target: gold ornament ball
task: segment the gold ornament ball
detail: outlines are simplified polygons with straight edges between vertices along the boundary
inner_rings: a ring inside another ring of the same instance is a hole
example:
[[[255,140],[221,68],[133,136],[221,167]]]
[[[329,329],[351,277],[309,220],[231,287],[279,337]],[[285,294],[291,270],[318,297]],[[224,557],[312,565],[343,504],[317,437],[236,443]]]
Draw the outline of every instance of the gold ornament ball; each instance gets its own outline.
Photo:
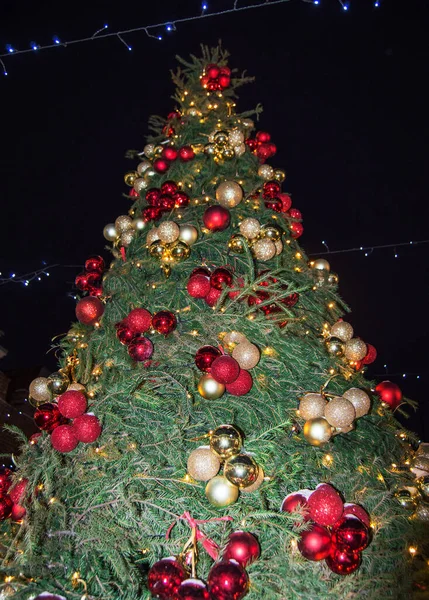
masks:
[[[247,487],[255,483],[257,479],[259,469],[257,464],[251,456],[247,454],[241,453],[232,457],[225,462],[224,473],[229,482],[241,488]]]
[[[404,487],[405,488],[401,488],[394,494],[395,498],[402,507],[406,509],[411,510],[415,509],[417,505],[417,496],[410,491],[409,489]]]
[[[243,198],[243,191],[240,185],[234,181],[225,181],[218,186],[216,190],[216,199],[218,203],[222,206],[226,208],[232,208],[236,206],[240,203]]]
[[[156,145],[154,149],[154,155],[157,156],[161,156],[163,152],[164,148],[162,145]]]
[[[51,374],[47,379],[47,386],[51,393],[56,396],[65,392],[70,382],[68,378],[62,373],[58,371]]]
[[[420,494],[425,502],[429,502],[429,476],[425,476],[420,478],[417,480],[418,491],[419,489]]]
[[[144,190],[148,187],[148,184],[146,180],[140,177],[135,179],[133,187],[136,192],[139,193]]]
[[[234,359],[238,362],[241,369],[248,370],[254,368],[258,363],[260,359],[260,353],[259,348],[255,345],[249,342],[245,342],[243,343],[238,343],[234,349],[232,355]]]
[[[245,238],[249,239],[253,239],[258,236],[261,229],[261,225],[259,221],[255,218],[246,218],[241,222],[239,226],[240,232]]]
[[[360,418],[368,413],[371,405],[370,398],[367,393],[363,390],[358,388],[351,388],[343,393],[343,397],[350,401],[353,405],[355,409],[356,414],[356,418]]]
[[[227,333],[226,334],[222,340],[225,345],[236,344],[248,342],[248,341],[245,335],[237,331],[232,331]]]
[[[120,215],[115,221],[115,228],[118,235],[119,235],[125,231],[132,229],[132,220],[129,216],[125,215]]]
[[[127,248],[131,243],[133,239],[135,233],[135,229],[130,229],[121,233],[120,238],[120,246]]]
[[[185,224],[180,226],[179,231],[179,240],[186,243],[186,244],[191,245],[195,243],[198,239],[198,230],[193,226],[189,224]]]
[[[283,244],[281,240],[278,240],[274,242],[276,249],[276,256],[280,255],[282,253],[283,249]]]
[[[210,448],[221,460],[225,460],[239,453],[242,446],[242,438],[240,433],[236,428],[231,425],[221,425],[212,432],[210,439]]]
[[[416,454],[412,460],[410,470],[416,477],[420,477],[424,476],[429,475],[429,456],[422,455]]]
[[[116,238],[118,234],[113,223],[109,223],[104,227],[103,231],[103,235],[106,240],[111,242],[115,241]]]
[[[344,342],[350,341],[353,337],[353,327],[348,323],[344,321],[339,321],[332,325],[330,333],[332,337],[336,337]]]
[[[225,390],[225,385],[216,381],[211,375],[205,373],[200,379],[198,385],[198,391],[201,396],[206,399],[210,400],[214,400],[220,398],[224,394]]]
[[[417,520],[422,522],[429,523],[429,504],[421,503],[417,506],[417,507],[413,516],[413,518]]]
[[[143,151],[146,157],[151,158],[153,157],[155,150],[155,145],[151,143],[150,143],[145,146]]]
[[[246,118],[241,120],[241,123],[245,128],[250,129],[254,127],[254,123],[252,119],[248,118]]]
[[[238,254],[242,254],[245,253],[246,244],[244,236],[243,236],[239,234],[232,235],[228,243],[228,248],[233,252]]]
[[[165,243],[171,243],[175,241],[179,238],[180,230],[179,226],[173,221],[163,221],[158,227],[158,235],[160,240]]]
[[[330,425],[341,428],[350,426],[356,417],[355,409],[353,405],[350,401],[343,397],[338,396],[329,401],[329,402],[325,408],[324,416]]]
[[[267,181],[272,179],[274,175],[274,170],[270,165],[264,164],[259,166],[258,171],[258,176]]]
[[[325,346],[326,348],[328,353],[333,356],[343,356],[344,354],[345,348],[345,344],[340,339],[335,337],[332,337],[327,340],[326,339]]]
[[[274,172],[274,180],[275,180],[281,183],[282,182],[286,179],[286,174],[283,170],[279,169],[275,169]]]
[[[366,356],[367,352],[367,346],[364,341],[358,338],[353,338],[345,343],[345,351],[344,353],[346,358],[351,361],[360,361]]]
[[[155,241],[151,243],[149,248],[149,252],[151,256],[159,259],[162,259],[165,249],[164,245],[158,240],[155,240]]]
[[[194,108],[196,107],[192,107],[188,109],[187,110],[187,115],[194,117],[198,116],[198,109]]]
[[[330,271],[330,265],[328,261],[324,259],[318,259],[312,262],[312,266],[316,271],[320,271],[323,273],[329,273]]]
[[[138,172],[136,171],[128,171],[124,176],[124,180],[125,184],[131,187],[135,184],[134,183],[135,180],[138,176]]]
[[[187,463],[187,471],[192,478],[198,481],[207,481],[216,476],[219,471],[221,463],[217,456],[212,452],[208,446],[201,446],[190,453]]]
[[[230,144],[235,147],[236,146],[240,146],[244,141],[244,135],[239,129],[235,128],[229,132],[228,139]]]
[[[204,150],[205,154],[210,155],[214,155],[216,152],[216,146],[212,143],[205,145]]]
[[[161,256],[161,260],[164,262],[171,262],[172,257],[171,256],[171,252],[170,248],[168,244],[163,244],[163,251]],[[162,242],[158,242],[161,244],[162,244]]]
[[[324,444],[328,442],[333,435],[333,431],[331,426],[325,418],[319,417],[320,418],[309,419],[304,425],[303,432],[306,439],[311,445],[315,446],[319,446]]]
[[[264,238],[269,239],[274,242],[279,241],[281,238],[281,233],[280,229],[274,226],[272,226],[264,225],[262,228],[260,233]]]
[[[68,386],[67,391],[80,391],[84,393],[86,392],[86,389],[84,385],[80,383],[76,382],[75,382],[73,383],[72,383]]]
[[[151,162],[145,159],[144,159],[137,165],[137,169],[136,169],[138,174],[141,175],[148,169],[152,167],[152,166]]]
[[[218,475],[209,481],[206,486],[205,493],[208,500],[212,505],[218,508],[226,507],[237,501],[239,493],[239,488],[232,484],[223,476]]]
[[[328,277],[328,283],[332,285],[338,285],[339,281],[339,278],[337,274],[331,273],[330,273]]]
[[[228,141],[228,132],[222,130],[215,133],[214,132],[213,139],[214,143],[220,145],[225,145]]]
[[[146,244],[149,246],[154,242],[160,239],[158,233],[158,229],[157,227],[153,227],[148,233],[146,237]]]
[[[141,231],[145,229],[147,224],[146,223],[142,218],[134,218],[132,222],[133,229],[136,231]]]
[[[265,262],[273,258],[276,254],[276,247],[274,242],[269,239],[261,239],[256,241],[252,248],[254,254],[257,259]]]
[[[234,146],[234,151],[236,156],[239,157],[243,155],[245,153],[246,149],[246,145],[243,143],[237,146]]]
[[[44,377],[38,377],[30,383],[29,390],[29,394],[33,400],[37,403],[42,403],[51,401],[52,395],[50,390],[48,387],[48,379]]]
[[[231,160],[235,157],[235,153],[233,148],[231,147],[226,147],[222,152],[222,156],[224,160]]]
[[[321,394],[315,393],[306,393],[300,400],[299,407],[299,411],[300,417],[307,421],[316,418],[323,417],[325,409],[327,402],[325,398]]]
[[[190,255],[191,249],[186,243],[181,241],[175,242],[170,251],[172,259],[179,262],[187,259]]]
[[[249,493],[255,492],[261,486],[264,481],[265,474],[264,473],[263,469],[259,466],[257,479],[254,483],[246,487],[241,489],[242,492]]]

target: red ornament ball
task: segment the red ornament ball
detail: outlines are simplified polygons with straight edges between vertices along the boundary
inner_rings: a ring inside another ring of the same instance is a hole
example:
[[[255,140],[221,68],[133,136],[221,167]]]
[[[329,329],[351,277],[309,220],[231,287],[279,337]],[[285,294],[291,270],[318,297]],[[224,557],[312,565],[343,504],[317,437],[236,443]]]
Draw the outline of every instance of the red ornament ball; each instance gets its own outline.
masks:
[[[175,110],[168,113],[167,118],[168,120],[175,119],[179,119],[181,118],[181,114],[179,111]]]
[[[88,291],[90,296],[99,298],[103,295],[103,291],[102,287],[96,286],[90,286],[88,289]]]
[[[168,170],[169,166],[169,162],[166,160],[162,158],[158,158],[153,162],[153,166],[154,170],[161,174],[165,173]]]
[[[370,533],[368,527],[359,519],[355,516],[344,516],[339,523],[335,525],[332,536],[332,541],[336,548],[348,551],[362,551],[367,547],[370,541]]]
[[[280,184],[276,181],[269,181],[263,184],[263,198],[266,199],[272,199],[277,197],[280,192],[281,188]]]
[[[281,193],[277,195],[277,198],[281,201],[282,205],[282,212],[284,213],[290,209],[292,205],[292,200],[290,196],[285,193]]]
[[[291,513],[298,512],[303,515],[305,521],[309,520],[308,507],[307,500],[311,493],[311,490],[300,490],[300,491],[291,493],[284,498],[281,508],[281,511]]]
[[[209,293],[211,288],[210,279],[205,275],[201,275],[197,274],[191,276],[187,284],[187,290],[190,296],[194,298],[205,298]]]
[[[381,401],[389,405],[392,410],[395,410],[400,404],[402,400],[402,392],[398,385],[387,380],[381,382],[377,385],[375,389],[378,394]]]
[[[87,414],[78,417],[74,420],[72,425],[74,433],[78,441],[85,443],[92,443],[100,436],[102,429],[101,425],[98,419],[95,415]]]
[[[9,495],[13,503],[17,504],[23,499],[26,489],[28,483],[28,479],[24,478],[20,480],[9,490]]]
[[[243,278],[239,277],[236,280],[234,287],[238,287],[239,289],[232,291],[228,292],[228,297],[232,299],[234,299],[240,295],[241,293],[241,289],[239,288],[243,288],[245,283]]]
[[[282,203],[280,199],[276,198],[271,198],[273,199],[269,199],[265,200],[265,206],[266,208],[274,211],[279,213],[283,212]]]
[[[88,286],[88,288],[100,286],[101,288],[101,284],[102,280],[101,277],[101,273],[95,272],[89,272],[86,277]]]
[[[121,344],[127,345],[135,338],[137,334],[130,328],[125,320],[121,322],[116,325],[116,335]]]
[[[190,201],[189,196],[184,192],[176,192],[173,197],[173,198],[175,202],[175,207],[178,208],[182,208],[188,206]]]
[[[92,272],[101,274],[104,270],[105,268],[105,264],[104,260],[101,256],[97,255],[91,257],[86,260],[85,265],[85,270],[88,272],[92,273]]]
[[[336,548],[334,548],[331,553],[326,559],[326,563],[330,570],[339,575],[349,575],[359,568],[361,561],[361,556],[359,552],[347,551]]]
[[[229,87],[230,85],[231,80],[230,76],[223,74],[221,75],[220,75],[218,79],[219,85],[222,89],[225,89]]]
[[[331,535],[327,529],[317,524],[313,524],[311,528],[301,533],[301,538],[298,543],[298,547],[302,555],[309,560],[318,561],[326,558],[330,553],[332,545],[331,540]]]
[[[158,332],[164,335],[168,335],[170,333],[175,329],[177,325],[177,321],[176,317],[173,312],[167,311],[161,311],[152,316],[152,327]]]
[[[85,272],[81,272],[83,273],[78,274],[75,279],[75,286],[81,291],[87,291],[89,286],[88,279],[89,274]]]
[[[75,390],[70,390],[63,393],[58,399],[58,408],[61,414],[66,418],[73,419],[81,415],[86,412],[87,406],[87,401],[85,395],[81,391]]]
[[[238,531],[231,533],[223,555],[223,560],[235,560],[244,568],[256,560],[260,555],[260,548],[258,540],[251,533],[242,531]]]
[[[209,591],[212,597],[217,600],[241,600],[247,594],[249,587],[249,579],[245,570],[235,561],[221,561],[213,566],[210,571],[207,580]]]
[[[213,307],[216,305],[219,299],[222,294],[221,290],[217,290],[216,288],[212,287],[211,287],[209,292],[207,296],[204,299],[208,306]]]
[[[211,79],[217,79],[219,76],[221,72],[220,68],[215,64],[208,64],[205,70],[206,75]]]
[[[153,346],[152,341],[143,336],[141,337],[136,337],[129,343],[128,348],[128,354],[133,360],[137,362],[141,362],[146,360],[152,356],[153,352]]]
[[[80,300],[79,301],[76,306],[76,316],[78,320],[82,323],[86,325],[93,325],[100,319],[104,312],[104,305],[98,298],[90,296],[92,297],[86,297]]]
[[[160,188],[161,194],[174,196],[173,195],[178,191],[178,187],[177,185],[174,181],[168,180],[163,183]],[[175,153],[177,158],[177,150],[170,148],[170,150],[174,150]],[[175,160],[173,159],[168,159],[171,160]]]
[[[40,433],[35,433],[31,435],[29,439],[29,443],[32,445],[36,445],[37,444],[37,440],[43,435]]]
[[[0,467],[0,495],[3,493],[7,492],[11,485],[11,479],[12,471],[9,469],[5,467]]]
[[[135,198],[135,197],[139,197],[140,194],[133,188],[131,188],[128,195]]]
[[[175,202],[174,198],[169,195],[162,195],[159,201],[159,207],[162,211],[166,211],[168,212],[172,210],[175,206]]]
[[[145,198],[149,205],[153,206],[157,206],[162,193],[166,193],[167,192],[162,192],[162,188],[161,190],[157,188],[150,188],[146,193]],[[164,182],[167,183],[169,182]]]
[[[222,231],[226,229],[230,224],[231,216],[229,210],[225,208],[220,205],[213,205],[206,209],[203,216],[203,220],[205,227],[211,231]]]
[[[359,505],[351,503],[345,503],[344,506],[343,517],[350,515],[355,515],[362,523],[368,527],[370,527],[370,516],[364,508]]]
[[[296,208],[292,208],[288,211],[290,217],[296,219],[302,219],[302,214],[300,210]]]
[[[149,571],[148,576],[148,587],[153,597],[163,600],[171,600],[177,592],[181,583],[186,579],[186,572],[183,566],[173,557],[169,557],[156,562]]]
[[[178,153],[177,149],[171,146],[164,148],[164,149],[162,153],[162,158],[163,158],[168,161],[174,161],[178,158]],[[171,193],[175,193],[173,192],[168,192]],[[176,188],[177,190],[177,185]]]
[[[210,600],[211,596],[205,583],[198,579],[194,579],[190,578],[182,582],[174,596],[174,600]]]
[[[26,508],[18,504],[13,504],[12,510],[10,516],[13,521],[20,521],[24,517],[26,513]]]
[[[58,408],[55,404],[46,403],[38,407],[34,414],[34,420],[36,424],[42,431],[46,431],[50,434],[57,426],[64,424],[65,421]]]
[[[51,441],[52,447],[56,450],[60,452],[65,453],[69,452],[75,449],[79,442],[78,438],[77,438],[75,433],[74,426],[66,425],[61,425],[54,430],[51,435]]]
[[[239,375],[235,381],[226,385],[226,391],[232,395],[237,396],[242,396],[250,392],[252,388],[253,384],[253,380],[251,374],[246,370],[240,369]]]
[[[211,345],[207,345],[202,347],[196,352],[195,359],[195,363],[198,369],[204,372],[210,373],[211,367],[214,360],[221,356],[221,351],[217,348]]]
[[[270,142],[271,138],[271,135],[267,132],[260,131],[256,133],[256,140],[261,143],[266,143]]]
[[[376,360],[377,356],[377,352],[376,348],[372,345],[371,344],[367,344],[367,353],[365,357],[363,358],[361,362],[366,365],[372,363]]]
[[[191,273],[191,277],[195,275],[204,275],[208,277],[210,277],[210,272],[208,268],[204,267],[196,267]]]
[[[0,521],[7,519],[11,514],[13,506],[13,503],[10,497],[6,494],[0,496]]]
[[[183,162],[187,162],[191,160],[195,157],[195,153],[191,146],[187,145],[189,146],[183,146],[183,147],[179,149],[179,157]]]
[[[230,356],[222,355],[214,360],[211,366],[211,374],[214,379],[218,382],[224,384],[230,384],[235,381],[238,377],[240,372],[240,368],[239,364],[235,359]]]
[[[339,493],[330,485],[326,484],[322,484],[311,494],[308,500],[309,512],[310,518],[319,525],[330,526],[334,525],[341,517],[343,513],[343,502]]]
[[[151,327],[152,321],[152,317],[151,313],[147,310],[143,308],[137,308],[132,310],[126,318],[125,321],[126,324],[131,331],[136,334],[140,333],[141,334],[147,332]]]
[[[290,224],[291,237],[295,239],[299,238],[303,233],[304,229],[302,223],[298,222],[294,222]]]
[[[233,275],[228,269],[221,267],[215,269],[212,273],[210,277],[210,282],[211,286],[219,290],[221,290],[227,287],[231,287],[233,280]]]

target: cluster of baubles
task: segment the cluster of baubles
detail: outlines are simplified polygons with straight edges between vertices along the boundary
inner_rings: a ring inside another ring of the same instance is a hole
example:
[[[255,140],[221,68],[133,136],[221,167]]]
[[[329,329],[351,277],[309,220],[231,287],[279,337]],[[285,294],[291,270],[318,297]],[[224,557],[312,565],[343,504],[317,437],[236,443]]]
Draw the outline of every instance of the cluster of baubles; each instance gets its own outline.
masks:
[[[203,73],[200,76],[201,86],[211,92],[221,91],[229,87],[231,82],[231,70],[226,66],[222,66],[215,64],[208,64],[204,69]]]
[[[157,332],[165,336],[174,331],[177,325],[177,320],[175,314],[169,311],[160,311],[152,315],[149,311],[144,308],[135,308],[121,321],[115,325],[116,331],[116,335],[121,344],[127,346],[129,356],[136,362],[142,362],[147,360],[152,356],[154,349],[152,341],[143,334],[149,332],[153,333]]]
[[[406,472],[410,471],[415,478],[409,485],[399,488],[395,493],[395,497],[402,507],[413,512],[411,519],[429,523],[429,443],[420,443],[417,449],[410,458],[409,456],[400,469]],[[394,470],[399,468],[395,463]]]
[[[145,228],[145,221],[141,218],[132,219],[129,215],[121,215],[116,218],[115,223],[110,223],[105,226],[103,230],[103,234],[106,240],[114,243],[116,247],[120,247],[127,248],[130,244],[137,232]]]
[[[240,433],[234,425],[226,424],[218,427],[209,433],[209,446],[201,446],[193,451],[188,458],[187,465],[188,474],[197,481],[207,481],[205,493],[209,503],[218,508],[225,507],[237,501],[240,491],[248,493],[256,491],[264,481],[264,473],[251,454],[246,453],[242,447],[243,441]],[[220,469],[223,464],[223,475],[218,475]]]
[[[342,357],[352,366],[357,370],[361,368],[365,365],[371,364],[376,359],[377,355],[375,347],[370,344],[366,344],[362,339],[355,337],[353,327],[348,323],[340,319],[324,332],[324,336],[327,338],[325,344],[327,350],[330,355],[337,357]]]
[[[19,521],[26,515],[26,508],[21,504],[23,500],[28,480],[24,478],[20,480],[14,485],[12,485],[12,471],[5,467],[0,467],[0,521],[4,520],[10,517],[13,521]]]
[[[370,520],[368,513],[361,506],[349,503],[344,504],[340,494],[330,484],[319,484],[314,491],[305,489],[288,495],[283,501],[281,511],[300,514],[305,521],[311,521],[311,526],[301,533],[297,548],[306,559],[313,561],[325,560],[328,567],[335,573],[342,575],[351,574],[359,568],[361,561],[361,553],[369,544],[371,539]]]
[[[94,296],[98,297],[102,295],[103,292],[102,287],[102,278],[105,267],[105,263],[102,257],[97,255],[98,256],[93,256],[86,260],[85,265],[85,270],[76,276],[75,281],[75,285],[80,291],[87,292],[90,296]]]
[[[237,127],[230,130],[216,130],[209,135],[209,143],[204,146],[204,151],[206,155],[213,156],[214,161],[219,162],[231,160],[236,157],[242,156],[246,152],[245,135]]]
[[[294,239],[298,238],[303,234],[304,228],[302,224],[302,214],[300,210],[292,207],[292,201],[289,195],[281,192],[281,179],[277,180],[272,180],[264,182],[262,189],[262,196],[266,208],[276,212],[285,214],[290,220],[289,228],[291,237]],[[268,174],[272,168],[267,165],[262,165],[259,169],[258,173],[266,169]],[[277,171],[277,173],[284,173],[281,171]],[[275,170],[272,174],[276,174]]]
[[[240,234],[233,235],[230,239],[228,246],[233,252],[240,253],[245,253],[245,243],[250,248],[252,253],[256,259],[264,262],[270,260],[281,253],[283,249],[283,243],[281,239],[283,232],[279,226],[269,224],[263,225],[255,218],[245,218],[239,225]]]
[[[190,199],[186,193],[180,190],[178,185],[173,181],[168,180],[163,183],[159,189],[154,187],[147,190],[145,197],[148,206],[143,209],[142,214],[142,219],[146,222],[157,220],[165,213],[169,213],[174,209],[184,208],[189,205]]]
[[[42,404],[51,402],[56,397],[65,392],[72,385],[81,385],[79,384],[71,384],[68,376],[61,370],[60,371],[54,372],[48,377],[37,377],[30,383],[29,390],[29,398],[31,403],[37,406]]]
[[[258,158],[261,163],[264,163],[268,159],[275,155],[277,151],[277,148],[275,144],[271,142],[271,136],[268,132],[258,131],[254,139],[248,138],[245,143],[247,144],[249,148]]]
[[[154,227],[148,232],[146,240],[150,255],[158,259],[161,263],[161,268],[166,275],[170,275],[171,264],[184,261],[190,256],[192,243],[193,244],[198,240],[198,232],[196,228],[190,224],[178,225],[176,222],[167,220],[162,222],[158,227]]]
[[[226,267],[219,267],[211,271],[206,267],[198,267],[192,271],[187,284],[187,291],[190,296],[196,299],[202,299],[211,307],[216,305],[224,289],[232,287],[233,283],[233,273]]]
[[[369,395],[362,389],[353,387],[345,391],[342,396],[329,394],[325,392],[315,393],[307,393],[300,398],[298,413],[305,422],[303,429],[305,439],[312,445],[319,446],[327,442],[335,435],[350,432],[354,427],[354,421],[368,413],[371,405]]]
[[[316,286],[321,287],[327,283],[331,285],[337,285],[339,281],[338,275],[329,271],[331,270],[330,263],[325,259],[320,258],[309,262],[309,267],[311,268],[316,281]]]

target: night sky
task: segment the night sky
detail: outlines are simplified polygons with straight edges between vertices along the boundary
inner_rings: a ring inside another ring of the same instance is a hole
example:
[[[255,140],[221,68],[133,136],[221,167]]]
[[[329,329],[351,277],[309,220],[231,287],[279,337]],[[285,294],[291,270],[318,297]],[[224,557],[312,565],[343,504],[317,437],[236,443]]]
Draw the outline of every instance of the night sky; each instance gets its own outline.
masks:
[[[175,68],[175,55],[199,54],[199,43],[215,45],[220,38],[232,55],[230,65],[257,77],[255,83],[242,89],[238,109],[251,109],[260,101],[264,106],[259,128],[270,132],[279,150],[272,164],[287,170],[285,187],[304,214],[305,235],[300,240],[308,253],[322,253],[324,239],[331,250],[428,239],[427,86],[429,55],[427,36],[429,9],[419,0],[400,2],[381,0],[378,10],[372,0],[351,0],[347,13],[336,0],[320,0],[319,6],[294,0],[287,3],[178,25],[176,32],[152,31],[163,35],[163,41],[148,38],[144,32],[124,36],[132,49],[131,53],[115,38],[5,58],[9,76],[0,78],[1,110],[0,165],[1,236],[0,271],[5,275],[36,270],[43,261],[77,267],[53,269],[40,283],[0,286],[0,328],[6,335],[0,341],[10,352],[0,363],[1,370],[42,365],[55,369],[55,358],[47,353],[53,336],[66,332],[74,316],[73,279],[90,254],[104,253],[103,226],[128,210],[122,174],[136,165],[123,157],[127,149],[143,149],[149,114],[165,115],[174,107],[169,70]],[[429,440],[428,357],[428,245],[396,249],[374,250],[368,258],[362,253],[344,253],[327,257],[340,278],[340,291],[353,310],[350,320],[359,336],[376,346],[380,355],[370,372],[380,380],[386,363],[390,378],[421,405],[420,415],[411,417],[408,425]],[[0,51],[8,43],[22,50],[32,42],[48,44],[55,33],[62,40],[88,36],[107,22],[111,31],[167,21],[201,12],[201,2],[124,2],[8,2],[1,8]],[[232,7],[234,0],[208,1],[210,12]]]

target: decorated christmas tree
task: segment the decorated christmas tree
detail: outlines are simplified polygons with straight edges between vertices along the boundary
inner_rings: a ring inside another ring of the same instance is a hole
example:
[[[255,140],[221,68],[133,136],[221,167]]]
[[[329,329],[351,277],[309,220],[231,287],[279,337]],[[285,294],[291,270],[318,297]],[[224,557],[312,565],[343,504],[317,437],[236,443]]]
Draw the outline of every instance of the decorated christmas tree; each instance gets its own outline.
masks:
[[[82,293],[76,307],[77,320],[60,344],[63,352],[59,372],[32,382],[30,392],[40,433],[23,442],[15,474],[4,470],[0,476],[0,514],[2,518],[2,594],[20,599],[44,598],[216,600],[303,598],[406,598],[410,591],[409,563],[428,515],[428,479],[412,479],[427,475],[429,461],[424,446],[413,458],[414,475],[404,463],[412,455],[413,437],[402,429],[392,414],[403,401],[401,390],[390,381],[375,385],[363,375],[377,353],[342,316],[349,310],[337,293],[338,279],[325,259],[309,261],[297,241],[303,232],[302,216],[287,190],[285,171],[274,166],[276,147],[270,136],[256,125],[262,108],[239,114],[236,104],[238,87],[252,80],[228,68],[226,51],[203,48],[202,58],[191,57],[174,75],[174,110],[166,118],[154,117],[149,121],[153,134],[142,152],[130,151],[136,169],[125,174],[131,209],[103,230],[114,258],[109,267],[99,255],[89,258],[75,284]]]

